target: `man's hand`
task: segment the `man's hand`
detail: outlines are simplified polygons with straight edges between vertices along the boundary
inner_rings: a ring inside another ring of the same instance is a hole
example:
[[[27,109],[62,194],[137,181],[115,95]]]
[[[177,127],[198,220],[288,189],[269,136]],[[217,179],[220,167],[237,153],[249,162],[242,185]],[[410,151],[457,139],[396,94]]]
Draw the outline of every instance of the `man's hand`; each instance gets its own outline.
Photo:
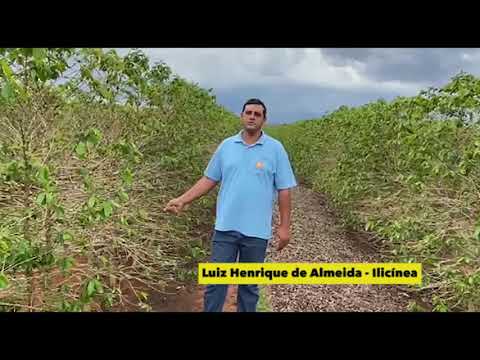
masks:
[[[289,244],[290,236],[289,227],[280,225],[277,230],[278,238],[277,252],[278,251],[280,251]]]
[[[169,201],[163,211],[168,211],[173,213],[178,214],[183,210],[187,208],[189,204],[193,202],[196,199],[202,196],[207,193],[216,186],[217,182],[210,179],[204,176],[190,189],[182,195]]]
[[[173,213],[178,214],[184,209],[185,205],[185,204],[180,198],[176,198],[171,200],[170,200],[164,209],[164,211],[172,212]]]

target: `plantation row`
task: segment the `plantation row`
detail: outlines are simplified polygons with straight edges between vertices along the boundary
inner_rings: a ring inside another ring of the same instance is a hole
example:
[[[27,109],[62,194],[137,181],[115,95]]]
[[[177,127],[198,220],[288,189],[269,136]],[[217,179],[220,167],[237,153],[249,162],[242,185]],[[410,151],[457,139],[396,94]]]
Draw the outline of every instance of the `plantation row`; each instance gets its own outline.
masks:
[[[206,254],[203,246],[213,221],[214,198],[210,196],[191,207],[186,215],[178,218],[166,215],[162,210],[168,200],[193,183],[201,174],[215,146],[226,136],[237,130],[237,123],[231,114],[218,106],[210,93],[174,75],[165,64],[149,65],[147,57],[136,49],[122,58],[113,51],[106,52],[95,49],[0,49],[1,76],[0,125],[0,308],[5,311],[87,311],[135,309],[147,309],[150,290],[166,291],[168,285],[193,279],[192,267]]]
[[[480,238],[479,203],[480,177],[480,126],[477,121],[480,107],[480,80],[468,74],[461,73],[442,89],[431,88],[414,97],[397,99],[391,102],[379,101],[356,108],[342,107],[323,118],[270,128],[269,133],[283,141],[293,161],[297,174],[316,191],[326,193],[342,215],[347,225],[370,232],[383,242],[386,257],[392,261],[419,262],[423,264],[425,281],[419,293],[431,299],[434,311],[461,310],[479,311],[480,307]]]

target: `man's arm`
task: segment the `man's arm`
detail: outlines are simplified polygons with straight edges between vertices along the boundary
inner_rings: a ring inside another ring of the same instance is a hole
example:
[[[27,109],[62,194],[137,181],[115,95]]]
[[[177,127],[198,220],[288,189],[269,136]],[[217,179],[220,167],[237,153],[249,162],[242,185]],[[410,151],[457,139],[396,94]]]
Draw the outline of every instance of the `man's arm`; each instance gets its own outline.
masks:
[[[173,199],[168,203],[164,209],[164,211],[168,211],[173,212],[177,214],[183,210],[184,206],[192,202],[198,198],[206,194],[216,186],[217,182],[212,180],[205,176],[203,176],[200,180],[181,196],[177,198]]]
[[[284,189],[278,191],[278,198],[280,217],[280,223],[278,229],[279,241],[278,245],[277,250],[281,250],[289,243],[290,237],[290,230],[291,208],[291,194],[290,189]]]
[[[280,224],[288,228],[290,227],[291,211],[291,196],[290,189],[285,189],[283,190],[279,190],[278,194],[279,204],[280,220]]]
[[[216,186],[217,182],[212,180],[205,176],[198,180],[196,184],[181,196],[179,198],[184,204],[188,204],[206,194]]]
[[[284,248],[290,242],[290,226],[291,204],[291,188],[297,186],[297,184],[289,159],[288,155],[282,144],[279,146],[277,154],[277,171],[275,177],[275,187],[278,192],[278,197],[280,217],[280,223],[277,230],[278,234],[278,245],[277,249],[280,250]]]

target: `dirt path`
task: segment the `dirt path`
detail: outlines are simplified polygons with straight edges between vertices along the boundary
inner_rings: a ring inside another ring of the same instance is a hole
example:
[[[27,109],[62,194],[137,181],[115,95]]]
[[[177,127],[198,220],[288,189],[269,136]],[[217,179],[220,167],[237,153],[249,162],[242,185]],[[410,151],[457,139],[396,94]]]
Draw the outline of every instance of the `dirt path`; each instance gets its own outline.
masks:
[[[322,196],[303,186],[300,186],[293,191],[292,212],[292,237],[290,245],[280,253],[273,248],[274,242],[268,249],[267,262],[382,262],[377,250],[373,247],[364,234],[354,233],[347,233],[337,222],[335,216],[328,208],[326,201]],[[326,311],[330,312],[347,311],[378,312],[392,312],[407,311],[409,296],[406,292],[395,286],[361,285],[272,285],[266,287],[267,302],[272,312],[317,312]],[[165,298],[153,304],[153,311],[180,311],[195,312],[202,311],[203,305],[203,286],[194,286],[186,289],[180,289],[177,295],[169,298]],[[229,312],[236,312],[236,287],[230,287],[228,297],[224,311]],[[275,220],[279,217],[275,213]]]
[[[335,215],[328,209],[326,201],[322,196],[303,186],[293,190],[292,213],[292,237],[290,245],[280,253],[270,246],[267,257],[267,262],[382,262],[377,250],[373,247],[364,234],[354,233],[347,233],[336,221]],[[317,312],[324,311],[335,312],[339,311],[390,312],[407,311],[409,295],[395,286],[363,285],[274,285],[266,287],[268,299],[273,312],[284,311],[301,312],[312,311]]]

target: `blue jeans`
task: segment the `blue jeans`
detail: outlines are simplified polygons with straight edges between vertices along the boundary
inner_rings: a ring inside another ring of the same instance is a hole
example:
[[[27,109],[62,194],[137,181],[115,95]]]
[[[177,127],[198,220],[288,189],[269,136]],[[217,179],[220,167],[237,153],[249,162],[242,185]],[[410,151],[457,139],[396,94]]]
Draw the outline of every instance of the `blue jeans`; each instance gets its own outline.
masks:
[[[245,262],[264,263],[268,240],[252,237],[248,237],[236,231],[219,231],[215,230],[212,243],[212,257],[211,262],[216,263],[229,263],[236,262],[238,257],[238,262]],[[204,312],[222,312],[226,297],[228,285],[211,284],[206,286],[204,297]],[[259,298],[259,292],[258,285],[239,285],[237,299],[237,312],[255,312]]]

